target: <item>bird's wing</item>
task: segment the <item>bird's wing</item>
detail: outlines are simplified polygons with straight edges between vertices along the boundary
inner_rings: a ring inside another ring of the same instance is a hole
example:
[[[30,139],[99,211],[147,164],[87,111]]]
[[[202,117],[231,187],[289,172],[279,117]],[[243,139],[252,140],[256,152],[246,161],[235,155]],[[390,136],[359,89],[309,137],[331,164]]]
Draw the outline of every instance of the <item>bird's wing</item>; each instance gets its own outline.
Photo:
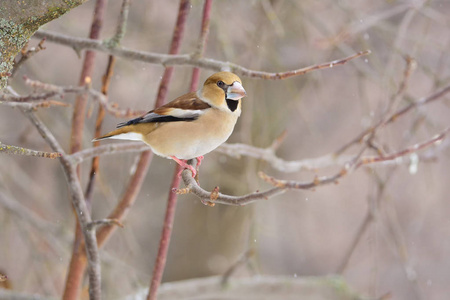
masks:
[[[211,106],[197,97],[196,93],[188,93],[156,109],[151,111],[140,117],[118,124],[117,128],[135,124],[146,123],[174,122],[179,121],[191,121],[195,120],[208,109],[212,107]]]

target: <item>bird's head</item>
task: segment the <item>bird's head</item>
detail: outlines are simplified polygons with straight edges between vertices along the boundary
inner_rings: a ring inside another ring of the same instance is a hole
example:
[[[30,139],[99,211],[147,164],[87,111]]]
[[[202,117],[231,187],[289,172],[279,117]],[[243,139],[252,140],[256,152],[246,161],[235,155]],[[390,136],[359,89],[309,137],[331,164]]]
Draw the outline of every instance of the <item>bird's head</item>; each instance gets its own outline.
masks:
[[[246,92],[242,85],[241,79],[236,75],[230,72],[220,72],[212,75],[206,80],[200,92],[200,97],[212,105],[219,108],[224,109],[228,109],[234,112],[238,107],[240,99],[246,96]]]

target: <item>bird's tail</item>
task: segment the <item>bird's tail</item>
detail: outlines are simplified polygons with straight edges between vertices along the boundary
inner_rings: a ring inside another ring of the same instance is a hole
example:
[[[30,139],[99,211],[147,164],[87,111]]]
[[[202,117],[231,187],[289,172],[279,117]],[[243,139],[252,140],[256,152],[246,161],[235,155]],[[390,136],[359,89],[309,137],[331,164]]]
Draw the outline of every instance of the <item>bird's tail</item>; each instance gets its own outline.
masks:
[[[114,130],[100,137],[93,139],[92,142],[93,142],[106,139],[114,139],[133,140],[137,140],[142,141],[143,137],[141,133],[135,132],[132,127],[133,126],[126,126]]]

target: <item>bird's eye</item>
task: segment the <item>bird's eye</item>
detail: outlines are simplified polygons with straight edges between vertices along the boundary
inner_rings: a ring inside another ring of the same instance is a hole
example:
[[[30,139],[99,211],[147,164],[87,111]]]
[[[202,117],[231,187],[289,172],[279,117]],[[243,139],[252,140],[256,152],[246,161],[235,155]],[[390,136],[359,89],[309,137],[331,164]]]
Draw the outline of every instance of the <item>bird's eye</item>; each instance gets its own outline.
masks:
[[[220,88],[224,88],[225,84],[223,81],[218,81],[217,84]]]

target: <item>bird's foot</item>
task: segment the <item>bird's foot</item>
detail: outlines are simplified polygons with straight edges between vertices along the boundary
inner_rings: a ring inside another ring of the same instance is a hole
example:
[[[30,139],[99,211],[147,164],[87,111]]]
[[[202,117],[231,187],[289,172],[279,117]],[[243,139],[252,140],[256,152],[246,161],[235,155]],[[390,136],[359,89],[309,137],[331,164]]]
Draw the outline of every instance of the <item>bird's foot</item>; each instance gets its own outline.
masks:
[[[192,166],[188,164],[186,160],[181,160],[177,158],[174,156],[170,156],[170,158],[177,162],[183,169],[181,169],[178,173],[178,177],[181,177],[181,175],[184,170],[185,169],[189,169],[192,173],[192,177],[196,178],[197,174],[197,173],[196,169]]]
[[[196,167],[196,175],[194,177],[198,184],[199,182],[199,167],[201,163],[204,158],[204,156],[199,156],[197,157],[196,158],[197,162]]]

